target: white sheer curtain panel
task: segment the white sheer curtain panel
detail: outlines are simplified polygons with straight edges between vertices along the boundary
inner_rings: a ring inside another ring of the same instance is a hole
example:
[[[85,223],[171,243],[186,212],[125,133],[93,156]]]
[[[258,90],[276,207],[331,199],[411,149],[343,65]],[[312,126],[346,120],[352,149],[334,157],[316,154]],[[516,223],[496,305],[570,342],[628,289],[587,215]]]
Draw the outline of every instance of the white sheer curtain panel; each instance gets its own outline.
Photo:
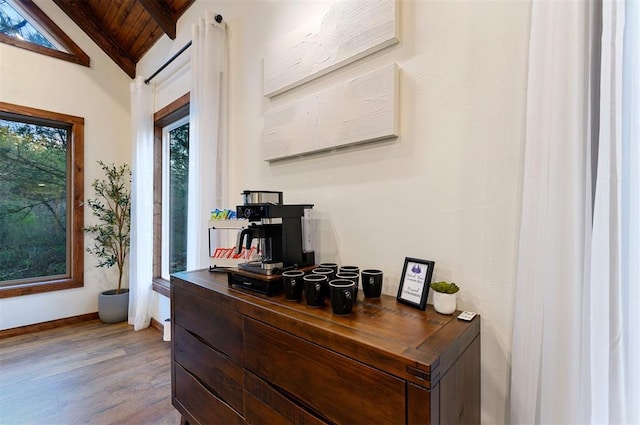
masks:
[[[626,0],[625,5],[625,18],[623,55],[622,102],[622,134],[621,173],[622,179],[621,190],[622,194],[621,245],[622,316],[623,330],[621,341],[623,348],[623,370],[626,380],[625,385],[626,419],[629,424],[640,424],[640,3],[636,0]]]
[[[207,12],[192,29],[193,40],[191,61],[192,73],[192,85],[190,103],[189,167],[187,249],[187,271],[207,267],[209,263],[208,221],[213,208],[227,208],[228,173],[227,164],[228,158],[227,124],[228,92],[227,83],[228,77],[226,24],[216,22],[214,14]]]
[[[629,19],[624,0],[533,2],[530,35],[522,214],[520,230],[512,352],[509,424],[581,424],[600,423],[623,424],[638,423],[639,399],[638,358],[638,311],[640,307],[638,268],[638,180],[637,173],[638,125],[637,90],[639,45],[625,34],[625,19]],[[636,150],[636,163],[623,162],[624,149]],[[630,100],[622,96],[630,91],[635,84],[635,111],[630,111]],[[635,174],[635,183],[629,180],[629,189],[625,195],[625,174]],[[630,85],[623,75],[634,75],[635,81]],[[623,66],[631,60],[637,68]]]
[[[138,77],[131,85],[132,132],[133,136],[132,177],[131,241],[129,323],[133,325],[135,331],[149,327],[151,315],[150,311],[152,294],[153,230],[153,96],[153,88],[145,84],[142,77]]]

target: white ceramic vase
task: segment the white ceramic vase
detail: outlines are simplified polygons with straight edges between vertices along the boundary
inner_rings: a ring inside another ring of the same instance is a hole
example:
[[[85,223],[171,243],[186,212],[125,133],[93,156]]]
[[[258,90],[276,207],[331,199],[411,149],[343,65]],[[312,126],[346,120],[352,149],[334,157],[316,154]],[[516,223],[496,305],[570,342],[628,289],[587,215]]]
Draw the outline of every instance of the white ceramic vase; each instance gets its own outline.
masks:
[[[452,314],[456,309],[456,293],[452,294],[443,293],[434,291],[434,295],[433,299],[434,305],[434,309],[438,312],[442,314]]]

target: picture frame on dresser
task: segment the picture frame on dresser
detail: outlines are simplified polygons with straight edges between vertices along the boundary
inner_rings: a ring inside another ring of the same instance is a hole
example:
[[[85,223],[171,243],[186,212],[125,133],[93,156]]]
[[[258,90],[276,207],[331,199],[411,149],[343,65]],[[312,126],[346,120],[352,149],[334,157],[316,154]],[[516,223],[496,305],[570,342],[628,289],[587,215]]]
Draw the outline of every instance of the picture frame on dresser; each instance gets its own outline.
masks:
[[[435,265],[435,261],[414,258],[410,257],[406,257],[405,259],[397,296],[397,301],[422,310],[426,310],[426,305],[429,289]]]

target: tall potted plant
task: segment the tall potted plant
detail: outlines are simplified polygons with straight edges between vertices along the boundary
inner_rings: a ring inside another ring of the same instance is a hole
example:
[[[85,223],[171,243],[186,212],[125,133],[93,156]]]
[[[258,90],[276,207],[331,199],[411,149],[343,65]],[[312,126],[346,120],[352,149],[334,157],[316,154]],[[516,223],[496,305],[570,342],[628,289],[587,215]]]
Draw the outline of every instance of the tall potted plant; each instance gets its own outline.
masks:
[[[106,323],[115,323],[127,320],[128,314],[129,289],[123,287],[123,277],[125,262],[130,250],[131,178],[131,170],[127,164],[117,165],[98,162],[105,174],[104,178],[95,179],[92,184],[97,198],[86,201],[91,213],[97,220],[96,224],[84,228],[85,232],[93,238],[92,244],[87,248],[87,252],[93,254],[98,260],[98,267],[110,268],[115,265],[118,270],[118,283],[116,289],[107,290],[99,294],[98,307],[98,313],[101,320]]]

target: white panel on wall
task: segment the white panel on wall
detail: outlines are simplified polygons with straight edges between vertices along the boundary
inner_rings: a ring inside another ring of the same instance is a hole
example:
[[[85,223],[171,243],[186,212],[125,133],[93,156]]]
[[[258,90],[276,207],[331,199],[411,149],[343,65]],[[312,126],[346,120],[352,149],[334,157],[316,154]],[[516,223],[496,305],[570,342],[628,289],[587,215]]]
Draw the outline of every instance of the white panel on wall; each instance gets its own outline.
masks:
[[[328,12],[320,18],[306,24],[277,42],[267,53],[264,60],[264,83],[263,92],[265,96],[271,97],[304,83],[386,47],[398,43],[398,7],[397,0],[341,0],[332,6]]]
[[[354,144],[375,141],[397,136],[398,83],[399,73],[396,63],[363,75],[304,98],[284,107],[266,113],[264,119],[263,158],[268,161]]]

